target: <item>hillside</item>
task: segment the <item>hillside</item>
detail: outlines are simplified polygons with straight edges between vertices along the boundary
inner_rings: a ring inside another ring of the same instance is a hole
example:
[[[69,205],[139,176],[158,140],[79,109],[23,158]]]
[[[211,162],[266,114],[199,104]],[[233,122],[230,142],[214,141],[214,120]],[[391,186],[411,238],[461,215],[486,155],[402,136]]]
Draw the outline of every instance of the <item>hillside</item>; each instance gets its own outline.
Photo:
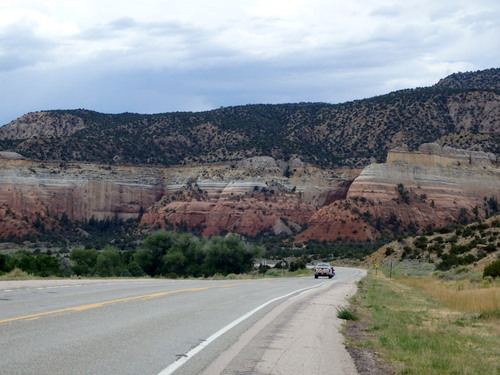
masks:
[[[70,237],[78,243],[92,229],[119,231],[127,226],[143,231],[165,228],[193,232],[208,236],[233,232],[253,238],[279,238],[289,243],[326,242],[374,242],[397,236],[416,233],[486,218],[499,212],[500,190],[500,93],[498,89],[498,68],[487,71],[453,75],[433,87],[405,90],[374,98],[336,105],[312,103],[231,107],[200,113],[172,113],[152,115],[129,114],[110,115],[84,110],[47,111],[28,114],[0,128],[0,239],[14,240],[47,238],[57,232],[65,242]],[[471,85],[480,84],[487,88],[473,89]]]
[[[422,143],[435,142],[453,147],[478,150],[500,154],[500,109],[499,68],[480,72],[453,74],[431,87],[404,90],[377,97],[340,104],[310,103],[270,105],[261,104],[222,108],[213,111],[193,113],[187,112],[146,115],[127,113],[113,115],[84,110],[53,110],[28,114],[0,128],[0,150],[17,152],[30,159],[42,161],[80,161],[108,164],[169,166],[234,161],[256,156],[270,156],[281,161],[296,157],[310,164],[323,167],[363,167],[374,161],[383,162],[388,150],[405,143],[412,151]]]
[[[435,86],[456,89],[491,89],[496,90],[500,89],[500,69],[488,69],[486,70],[473,72],[455,73],[440,80]]]
[[[366,259],[367,263],[386,263],[409,259],[415,259],[435,263],[438,270],[446,271],[453,267],[460,266],[470,267],[479,272],[483,272],[484,267],[500,258],[500,214],[486,220],[454,228],[442,228],[435,232],[420,236],[403,238],[385,245]]]

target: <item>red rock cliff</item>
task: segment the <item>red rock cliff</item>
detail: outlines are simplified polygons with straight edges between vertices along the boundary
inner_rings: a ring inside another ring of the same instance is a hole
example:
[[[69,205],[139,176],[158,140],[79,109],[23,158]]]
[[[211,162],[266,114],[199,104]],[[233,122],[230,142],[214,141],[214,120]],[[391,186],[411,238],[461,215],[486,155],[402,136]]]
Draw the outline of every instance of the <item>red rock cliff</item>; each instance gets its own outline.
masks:
[[[9,153],[1,153],[0,158],[0,207],[4,212],[1,223],[0,235],[23,235],[37,230],[33,224],[42,220],[46,229],[56,228],[58,220],[65,214],[69,220],[81,221],[93,218],[98,220],[116,217],[125,220],[138,217],[143,213],[141,225],[156,227],[180,227],[201,232],[205,235],[233,232],[255,235],[264,231],[279,233],[298,233],[318,208],[340,198],[345,198],[349,184],[358,172],[349,170],[329,171],[305,165],[297,159],[285,164],[268,157],[258,157],[244,160],[237,163],[225,163],[202,166],[165,168],[110,166],[82,163],[37,163]]]
[[[373,164],[364,169],[349,188],[346,200],[324,207],[311,217],[309,228],[298,236],[296,240],[303,241],[313,238],[332,239],[340,238],[362,240],[374,239],[381,236],[383,232],[407,230],[422,232],[427,229],[441,227],[463,221],[483,218],[492,212],[489,202],[500,201],[500,171],[495,155],[478,152],[453,149],[433,144],[425,144],[416,152],[397,150],[389,152],[386,164]]]

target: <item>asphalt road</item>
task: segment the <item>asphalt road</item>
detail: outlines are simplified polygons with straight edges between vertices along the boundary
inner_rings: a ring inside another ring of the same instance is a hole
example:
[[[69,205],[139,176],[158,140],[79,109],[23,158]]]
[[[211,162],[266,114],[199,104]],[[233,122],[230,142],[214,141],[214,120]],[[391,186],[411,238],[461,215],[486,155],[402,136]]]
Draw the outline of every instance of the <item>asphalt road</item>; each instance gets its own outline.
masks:
[[[338,332],[335,307],[346,304],[345,299],[355,291],[354,283],[362,277],[363,271],[349,268],[336,268],[337,274],[333,279],[308,277],[252,280],[74,280],[15,282],[0,281],[0,374],[75,374],[138,375],[259,373],[264,374],[302,374],[297,368],[301,363],[307,374],[320,372],[311,372],[311,360],[320,368],[329,369],[323,373],[333,374],[329,362],[345,361],[345,370],[342,374],[353,373],[351,361],[342,353],[340,358],[332,358],[332,346],[338,345],[336,352],[342,352],[342,339]],[[317,354],[314,360],[308,352]]]

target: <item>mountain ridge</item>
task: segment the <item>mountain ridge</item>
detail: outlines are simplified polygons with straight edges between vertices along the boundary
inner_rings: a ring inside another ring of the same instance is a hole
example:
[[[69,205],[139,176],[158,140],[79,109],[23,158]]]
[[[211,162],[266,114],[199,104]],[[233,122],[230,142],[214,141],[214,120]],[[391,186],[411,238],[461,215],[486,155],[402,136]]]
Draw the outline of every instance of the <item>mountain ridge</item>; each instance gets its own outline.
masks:
[[[490,69],[485,71],[455,74],[442,79],[435,86],[402,90],[371,98],[337,104],[317,103],[257,104],[221,108],[202,112],[176,112],[146,115],[133,113],[107,114],[86,110],[53,110],[27,114],[0,128],[0,150],[17,152],[28,158],[41,161],[96,162],[104,164],[147,165],[165,166],[234,161],[256,156],[268,156],[284,160],[297,157],[311,164],[324,167],[363,167],[374,161],[383,162],[388,150],[404,143],[413,151],[422,143],[435,142],[465,148],[475,147],[479,151],[500,153],[500,139],[499,135],[500,109],[499,69]],[[463,133],[462,144],[458,145],[453,135]],[[470,140],[463,145],[463,137]]]
[[[187,112],[147,115],[128,113],[113,115],[84,110],[65,110],[30,113],[0,129],[0,237],[38,236],[66,228],[81,237],[80,225],[99,222],[106,226],[133,223],[143,230],[163,228],[192,231],[208,236],[231,232],[251,236],[286,236],[300,242],[312,240],[375,242],[386,236],[402,235],[486,217],[499,211],[500,161],[500,92],[497,88],[497,70],[455,76],[432,87],[404,90],[373,98],[340,104],[308,103],[274,105],[266,104],[227,107],[199,113]],[[479,83],[489,88],[479,89],[470,87]]]

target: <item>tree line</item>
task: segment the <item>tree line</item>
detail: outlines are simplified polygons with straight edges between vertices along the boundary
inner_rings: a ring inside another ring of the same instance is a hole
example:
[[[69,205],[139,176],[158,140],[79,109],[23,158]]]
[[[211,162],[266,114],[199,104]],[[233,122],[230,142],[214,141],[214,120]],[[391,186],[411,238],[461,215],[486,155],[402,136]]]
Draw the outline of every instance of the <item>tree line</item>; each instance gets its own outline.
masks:
[[[141,245],[133,250],[122,251],[112,246],[106,246],[103,250],[89,249],[75,249],[70,252],[69,257],[63,257],[45,254],[37,254],[24,250],[11,254],[0,254],[0,275],[7,273],[17,268],[29,274],[42,277],[55,276],[115,277],[119,276],[130,277],[150,276],[181,277],[206,277],[218,274],[227,275],[231,273],[237,274],[249,272],[253,269],[255,258],[263,253],[263,247],[249,245],[233,234],[224,237],[216,236],[208,239],[200,238],[188,233],[178,233],[162,230],[147,237]]]

